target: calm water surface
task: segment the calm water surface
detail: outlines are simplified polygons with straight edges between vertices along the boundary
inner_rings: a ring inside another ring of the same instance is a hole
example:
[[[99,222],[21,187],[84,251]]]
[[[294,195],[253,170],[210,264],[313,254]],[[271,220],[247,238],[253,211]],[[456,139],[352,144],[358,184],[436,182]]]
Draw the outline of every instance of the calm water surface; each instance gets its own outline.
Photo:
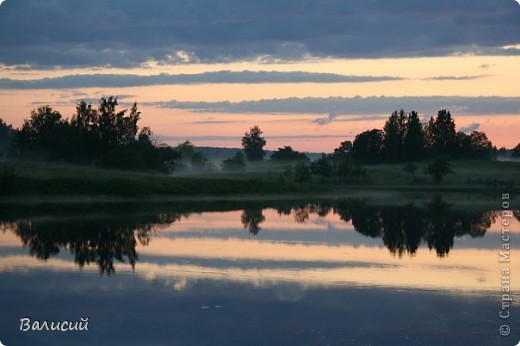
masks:
[[[510,220],[511,263],[499,263],[502,238],[500,210],[459,209],[436,198],[423,205],[379,206],[358,200],[334,200],[316,203],[262,203],[244,202],[173,204],[66,205],[0,208],[0,341],[7,346],[16,345],[516,345],[520,338],[519,282],[520,266],[514,250],[520,247],[518,212]],[[88,331],[20,331],[21,318],[43,322],[88,319]],[[510,313],[509,319],[500,319],[503,268],[509,268],[513,303],[504,313]],[[507,338],[498,333],[502,324],[510,325],[511,333]]]

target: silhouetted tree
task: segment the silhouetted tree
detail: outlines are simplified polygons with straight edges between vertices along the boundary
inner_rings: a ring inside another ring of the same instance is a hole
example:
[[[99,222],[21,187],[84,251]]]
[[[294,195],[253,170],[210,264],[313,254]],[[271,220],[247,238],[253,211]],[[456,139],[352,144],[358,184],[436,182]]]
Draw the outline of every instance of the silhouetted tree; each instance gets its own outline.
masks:
[[[437,155],[445,155],[452,156],[456,148],[456,137],[455,124],[450,112],[446,110],[440,110],[438,113],[436,118],[431,118],[426,130],[427,132],[428,146],[432,152]]]
[[[270,158],[271,160],[276,161],[285,161],[289,162],[294,161],[309,161],[309,158],[303,153],[293,150],[291,146],[285,146],[282,148],[278,148],[278,150],[274,151]]]
[[[372,129],[374,130],[366,131],[356,136],[353,145],[352,152],[353,158],[362,162],[376,162],[380,160],[382,151],[384,145],[383,138],[384,140],[384,135],[382,131],[377,129]]]
[[[519,143],[513,148],[512,153],[512,157],[515,158],[520,158],[520,143]]]
[[[257,125],[250,128],[249,132],[246,132],[242,138],[242,146],[245,154],[248,160],[253,161],[263,160],[265,153],[264,149],[263,149],[266,144],[266,140],[261,136],[263,132]]]
[[[464,158],[481,159],[488,159],[492,158],[494,153],[494,149],[492,144],[489,140],[484,132],[474,131],[468,135],[461,132],[457,133],[457,143],[459,147],[459,151],[456,156]]]
[[[174,166],[173,162],[179,158],[179,154],[172,148],[165,145],[161,145],[151,141],[151,131],[148,127],[140,131],[137,124],[140,118],[140,114],[135,103],[130,110],[117,110],[117,97],[100,98],[100,103],[97,110],[83,101],[76,106],[76,112],[71,118],[70,123],[67,119],[63,120],[60,113],[52,110],[50,106],[42,106],[32,112],[30,119],[24,121],[22,128],[16,132],[14,146],[15,152],[25,159],[35,157],[68,162],[93,164],[105,167],[139,170],[170,172]]]
[[[66,144],[64,140],[67,139],[66,131],[68,123],[62,119],[61,115],[58,111],[54,111],[50,106],[46,105],[38,108],[32,111],[30,119],[24,121],[22,127],[15,135],[16,146],[19,151],[27,153],[31,153],[44,156],[49,159],[60,158]]]
[[[384,125],[383,154],[386,160],[392,162],[396,162],[401,160],[403,155],[403,149],[404,139],[406,131],[406,122],[407,118],[404,110],[401,109],[400,111],[394,111]]]
[[[349,157],[353,147],[353,145],[351,141],[342,141],[338,147],[334,149],[334,157],[343,159],[347,159]]]
[[[424,152],[425,143],[423,127],[419,119],[417,112],[413,111],[408,114],[406,122],[406,129],[405,134],[403,140],[403,155],[405,159],[411,161],[415,161],[423,158]]]
[[[243,151],[238,151],[233,157],[223,160],[222,165],[222,169],[228,171],[244,170],[246,167],[246,163],[245,158],[242,152]]]
[[[190,160],[195,151],[194,145],[188,140],[185,141],[177,146],[177,150],[180,152],[182,160]]]

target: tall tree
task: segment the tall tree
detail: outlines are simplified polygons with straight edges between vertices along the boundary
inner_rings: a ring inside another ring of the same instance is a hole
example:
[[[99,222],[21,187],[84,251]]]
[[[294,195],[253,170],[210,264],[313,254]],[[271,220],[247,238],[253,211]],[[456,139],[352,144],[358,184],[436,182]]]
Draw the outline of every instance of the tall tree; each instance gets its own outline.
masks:
[[[450,112],[446,110],[440,110],[435,119],[431,118],[427,130],[428,132],[429,146],[434,154],[452,156],[456,148],[456,135],[455,124]]]
[[[423,127],[421,123],[417,112],[413,111],[408,114],[406,122],[406,131],[403,140],[403,152],[405,159],[409,161],[413,161],[421,159],[424,154],[425,139],[424,136]]]
[[[248,160],[252,161],[256,161],[263,160],[265,153],[264,149],[263,149],[266,144],[266,140],[261,136],[263,132],[257,125],[250,128],[249,132],[246,132],[242,138],[242,143],[243,149]]]
[[[406,116],[405,112],[402,108],[400,111],[394,111],[391,115],[387,121],[384,126],[384,139],[383,154],[386,160],[393,162],[402,160],[403,146],[404,139],[406,128]]]

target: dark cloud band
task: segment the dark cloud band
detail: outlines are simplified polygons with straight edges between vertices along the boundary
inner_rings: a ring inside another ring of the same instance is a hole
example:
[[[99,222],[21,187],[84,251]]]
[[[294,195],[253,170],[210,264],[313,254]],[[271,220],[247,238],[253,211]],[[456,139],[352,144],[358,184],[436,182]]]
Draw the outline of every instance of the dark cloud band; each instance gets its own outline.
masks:
[[[402,80],[402,78],[386,76],[350,76],[328,73],[314,73],[297,71],[291,72],[261,71],[241,71],[237,72],[227,71],[219,71],[196,74],[182,74],[176,75],[164,74],[148,76],[111,74],[75,75],[53,78],[47,78],[32,80],[0,79],[0,89],[64,89],[92,87],[128,87],[139,86],[197,84],[243,83],[247,84],[270,83],[357,83]]]
[[[7,0],[0,9],[0,63],[8,65],[30,65],[42,68],[57,66],[136,66],[151,59],[164,64],[192,62],[234,61],[257,58],[280,60],[299,60],[308,57],[371,57],[443,56],[460,53],[518,55],[520,51],[514,46],[520,43],[520,11],[515,1],[481,0],[426,1],[406,0],[328,0],[288,1],[270,0],[254,1],[232,0],[127,0],[123,2],[114,0],[55,0],[51,2],[39,0]]]
[[[413,110],[427,114],[434,113],[441,109],[449,109],[456,115],[503,114],[507,115],[520,114],[520,97],[453,97],[441,96],[419,97],[382,97],[357,97],[349,98],[341,97],[319,98],[292,98],[234,102],[225,101],[219,102],[189,102],[173,101],[147,104],[159,107],[168,108],[184,109],[201,112],[249,113],[262,114],[328,114],[327,118],[323,118],[323,122],[334,121],[338,115],[363,115],[386,114],[394,110],[403,109],[409,111]]]

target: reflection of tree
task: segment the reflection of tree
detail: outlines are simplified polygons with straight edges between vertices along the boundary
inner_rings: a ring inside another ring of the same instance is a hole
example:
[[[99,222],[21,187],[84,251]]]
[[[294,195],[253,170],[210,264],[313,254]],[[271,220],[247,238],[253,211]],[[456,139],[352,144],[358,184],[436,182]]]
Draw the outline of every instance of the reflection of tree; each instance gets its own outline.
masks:
[[[311,210],[309,207],[310,206],[300,206],[293,209],[294,213],[294,218],[297,223],[304,223],[308,220]]]
[[[249,230],[249,232],[256,236],[261,229],[260,225],[264,220],[265,222],[265,217],[262,212],[262,209],[251,209],[249,210],[244,210],[241,216],[241,221],[244,228]]]
[[[115,218],[105,219],[92,219],[61,221],[44,221],[16,222],[11,229],[20,237],[25,247],[28,247],[31,255],[42,260],[46,260],[59,254],[62,249],[68,249],[74,256],[74,261],[81,267],[93,263],[97,263],[101,274],[115,274],[115,262],[128,263],[134,268],[138,255],[136,251],[137,240],[143,245],[148,244],[155,229],[161,225],[169,224],[178,219],[178,215],[168,215],[162,214],[158,216],[142,216],[130,221]]]
[[[449,205],[437,197],[427,204],[425,208],[419,208],[412,205],[375,207],[358,200],[347,200],[337,201],[333,206],[334,213],[338,214],[343,221],[352,223],[356,231],[366,236],[374,238],[381,238],[391,253],[401,256],[405,253],[415,254],[423,241],[430,249],[434,249],[440,257],[447,255],[454,245],[454,238],[468,235],[472,237],[482,237],[491,226],[493,220],[497,214],[493,212],[455,211],[451,210]],[[321,205],[306,205],[308,206],[294,208],[295,218],[300,217],[296,221],[307,220],[310,213],[317,213],[321,209]]]

